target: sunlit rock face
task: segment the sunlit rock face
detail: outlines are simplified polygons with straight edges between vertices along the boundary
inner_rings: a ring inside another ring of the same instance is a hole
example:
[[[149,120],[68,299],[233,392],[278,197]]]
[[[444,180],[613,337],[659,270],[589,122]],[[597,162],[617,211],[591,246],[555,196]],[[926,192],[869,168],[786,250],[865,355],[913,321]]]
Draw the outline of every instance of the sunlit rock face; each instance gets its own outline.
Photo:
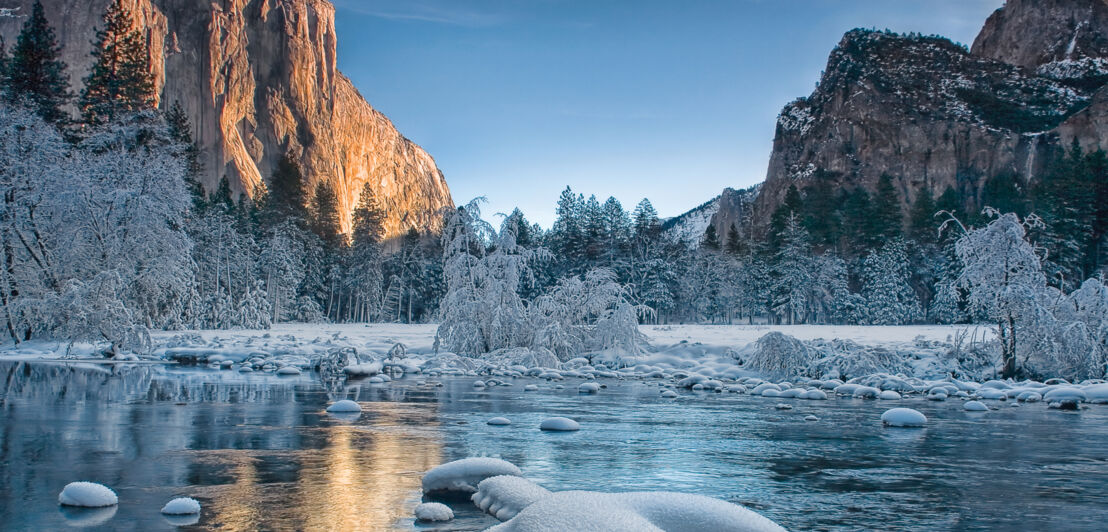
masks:
[[[892,175],[905,209],[925,187],[937,196],[950,186],[975,210],[986,179],[1001,174],[1015,174],[1029,181],[1039,177],[1052,150],[1077,138],[1085,147],[1108,146],[1108,94],[1101,90],[1108,78],[1108,5],[1104,0],[1009,0],[986,24],[971,50],[942,38],[856,30],[847,33],[831,54],[819,85],[811,95],[787,105],[779,116],[766,181],[755,203],[755,219],[764,227],[791,184],[802,190],[824,179],[835,190],[862,187],[872,191],[883,173]]]
[[[310,188],[323,180],[331,184],[339,197],[343,229],[347,231],[363,185],[372,186],[386,214],[386,235],[395,237],[413,227],[421,230],[437,228],[439,209],[452,205],[449,189],[433,158],[400,134],[385,116],[371,107],[336,67],[336,40],[333,4],[324,0],[129,0],[130,7],[146,35],[151,51],[150,61],[163,107],[178,102],[191,118],[202,152],[205,188],[212,190],[225,175],[235,192],[250,194],[271,174],[280,156],[289,151],[301,161]],[[100,19],[110,0],[43,0],[43,4],[63,46],[71,83],[77,93],[93,62],[89,53]],[[5,5],[21,6],[15,18],[0,18],[0,36],[12,44],[34,0],[14,0]]]

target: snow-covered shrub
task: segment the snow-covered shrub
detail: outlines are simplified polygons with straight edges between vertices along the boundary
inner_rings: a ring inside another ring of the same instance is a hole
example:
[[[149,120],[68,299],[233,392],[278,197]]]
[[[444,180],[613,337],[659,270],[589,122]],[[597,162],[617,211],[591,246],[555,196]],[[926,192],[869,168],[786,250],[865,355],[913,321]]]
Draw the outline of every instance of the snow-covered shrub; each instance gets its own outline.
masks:
[[[750,352],[745,359],[744,367],[752,370],[779,377],[808,375],[808,367],[813,358],[813,354],[805,343],[795,338],[779,332],[769,332],[754,343]]]
[[[35,337],[74,340],[108,341],[114,349],[143,347],[146,329],[179,326],[187,322],[194,302],[191,242],[182,229],[189,199],[184,185],[185,163],[179,156],[183,148],[172,140],[162,119],[154,113],[141,113],[87,133],[87,137],[74,145],[63,140],[60,133],[26,110],[0,105],[0,195],[6,199],[0,210],[0,244],[7,265],[0,277],[0,299],[6,312],[6,329],[13,338]]]
[[[642,309],[630,304],[626,289],[617,282],[614,272],[604,269],[592,270],[583,276],[564,279],[548,293],[528,302],[521,297],[522,288],[533,282],[533,265],[550,256],[544,249],[526,249],[517,243],[516,234],[519,224],[509,216],[497,234],[480,217],[479,203],[475,201],[450,214],[444,229],[443,240],[447,293],[441,304],[442,321],[436,333],[436,347],[469,356],[478,356],[498,350],[525,347],[537,352],[551,353],[560,360],[567,360],[589,350],[617,349],[637,353],[645,344],[645,338],[638,330],[638,314]]]
[[[903,354],[881,347],[863,346],[849,340],[836,339],[829,341],[814,341],[807,344],[815,354],[809,368],[809,376],[821,378],[827,377],[844,379],[882,373],[887,374],[907,373],[910,369],[907,359]]]

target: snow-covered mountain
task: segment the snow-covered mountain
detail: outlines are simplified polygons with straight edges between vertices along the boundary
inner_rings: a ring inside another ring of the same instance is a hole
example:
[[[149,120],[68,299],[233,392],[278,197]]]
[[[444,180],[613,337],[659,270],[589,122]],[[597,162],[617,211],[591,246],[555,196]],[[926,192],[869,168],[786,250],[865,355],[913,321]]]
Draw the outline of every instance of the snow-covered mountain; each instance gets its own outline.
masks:
[[[1011,0],[989,18],[971,49],[941,37],[857,29],[847,33],[830,54],[826,69],[814,93],[788,104],[779,115],[766,181],[754,204],[752,227],[760,233],[792,185],[802,192],[820,182],[843,192],[860,187],[872,192],[883,173],[892,176],[905,210],[924,188],[937,197],[950,187],[970,210],[976,210],[987,179],[1007,174],[1031,181],[1043,175],[1045,163],[1075,138],[1086,148],[1108,148],[1108,3],[1104,0]],[[738,220],[742,217],[723,204],[716,209],[717,217]],[[716,225],[722,239],[727,227]]]

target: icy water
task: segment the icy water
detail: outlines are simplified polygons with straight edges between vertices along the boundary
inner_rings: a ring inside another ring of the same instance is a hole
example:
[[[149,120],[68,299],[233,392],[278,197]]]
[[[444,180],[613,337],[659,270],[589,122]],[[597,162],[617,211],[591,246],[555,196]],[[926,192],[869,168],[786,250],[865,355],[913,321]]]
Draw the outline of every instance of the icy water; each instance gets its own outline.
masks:
[[[518,464],[529,478],[552,490],[668,490],[699,493],[747,505],[793,530],[1104,530],[1108,517],[1108,405],[1072,412],[1050,411],[1042,403],[975,414],[963,411],[959,400],[940,403],[912,399],[894,403],[923,411],[931,421],[926,429],[883,429],[878,416],[895,402],[841,399],[820,402],[693,392],[674,400],[660,399],[656,383],[609,381],[598,395],[579,395],[572,380],[562,390],[542,381],[538,392],[524,392],[522,379],[513,386],[474,390],[471,378],[444,378],[442,387],[420,385],[421,377],[380,385],[352,383],[329,392],[314,375],[291,377],[155,366],[100,367],[0,361],[0,528],[7,530],[60,530],[75,526],[107,530],[170,530],[179,525],[197,530],[479,530],[496,523],[465,504],[452,504],[459,519],[443,527],[414,524],[410,512],[420,501],[419,483],[422,472],[445,461],[472,456],[496,456]],[[72,511],[56,505],[59,489],[75,479],[109,484],[120,495],[117,509]],[[195,496],[204,506],[198,521],[170,521],[157,512],[170,497]],[[566,415],[582,422],[580,433],[542,433],[536,428],[544,416]],[[324,413],[329,400],[358,399],[365,412],[350,419]],[[497,414],[511,418],[512,426],[492,427],[484,422]],[[795,406],[793,410],[774,410],[781,401]],[[803,421],[811,413],[821,420]]]

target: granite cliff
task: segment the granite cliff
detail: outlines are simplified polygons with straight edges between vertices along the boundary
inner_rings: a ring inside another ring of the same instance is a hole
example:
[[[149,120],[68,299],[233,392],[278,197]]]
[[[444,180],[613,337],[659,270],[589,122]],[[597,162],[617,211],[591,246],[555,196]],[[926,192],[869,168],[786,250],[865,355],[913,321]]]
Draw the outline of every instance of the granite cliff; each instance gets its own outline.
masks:
[[[438,225],[438,210],[453,205],[445,179],[430,155],[398,132],[389,119],[369,105],[353,85],[336,67],[335,8],[325,0],[127,0],[149,44],[151,70],[156,79],[162,106],[179,103],[192,120],[205,171],[203,183],[210,191],[226,176],[235,192],[249,194],[270,175],[281,155],[289,151],[301,161],[309,188],[326,180],[338,194],[343,230],[349,230],[350,217],[363,186],[371,186],[386,212],[385,233],[392,238],[412,228],[433,229]],[[76,93],[93,62],[89,54],[97,25],[110,0],[43,0],[45,10],[61,41],[71,83]],[[0,36],[13,43],[33,0],[0,0],[0,7],[20,8],[14,17],[0,18]]]
[[[1041,176],[1047,158],[1076,138],[1085,148],[1108,147],[1108,0],[1010,0],[988,19],[971,49],[941,37],[862,30],[848,32],[831,53],[816,91],[787,105],[779,115],[767,176],[753,204],[754,227],[763,229],[792,184],[803,190],[825,178],[838,191],[864,187],[872,192],[882,174],[891,174],[905,209],[925,187],[937,196],[950,186],[972,210],[978,208],[985,180],[1004,174],[1031,181]],[[720,206],[717,219],[739,219],[741,214]]]

